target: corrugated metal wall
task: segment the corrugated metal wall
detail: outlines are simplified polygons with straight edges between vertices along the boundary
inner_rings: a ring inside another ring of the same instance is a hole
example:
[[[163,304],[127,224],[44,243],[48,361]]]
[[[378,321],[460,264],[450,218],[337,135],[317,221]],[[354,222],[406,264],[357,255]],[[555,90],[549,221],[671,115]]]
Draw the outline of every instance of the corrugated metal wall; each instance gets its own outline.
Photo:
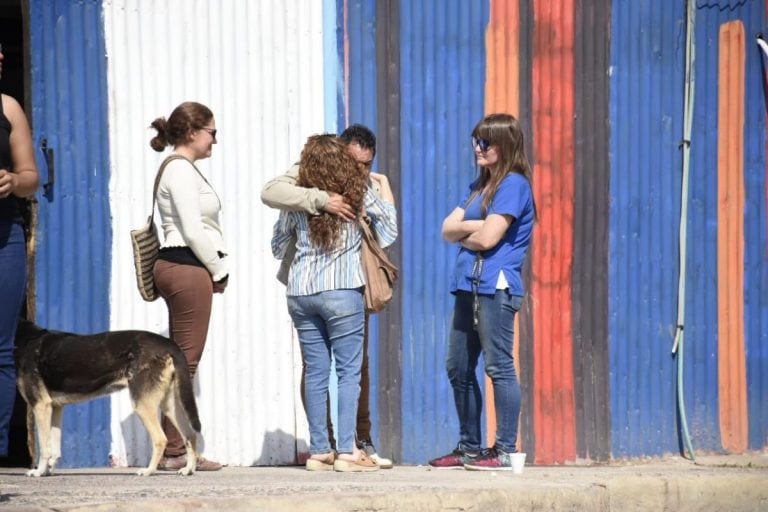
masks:
[[[231,281],[224,296],[215,296],[211,327],[195,385],[203,428],[205,456],[235,465],[292,463],[307,448],[306,427],[298,393],[301,362],[286,306],[283,286],[274,279],[277,264],[268,247],[277,213],[261,205],[258,195],[263,184],[296,161],[307,135],[324,131],[323,3],[307,0],[296,2],[224,2],[168,0],[149,3],[115,0],[104,3],[110,94],[110,128],[112,172],[110,194],[115,232],[112,268],[112,328],[142,327],[168,333],[164,303],[142,303],[135,288],[128,231],[142,224],[149,212],[152,181],[161,157],[147,145],[152,134],[147,128],[154,117],[167,116],[180,101],[195,100],[208,105],[214,112],[219,133],[212,157],[199,165],[223,199],[223,229],[230,253]],[[145,431],[133,418],[126,393],[113,400],[113,452],[117,463],[145,464],[149,453]]]
[[[441,241],[440,230],[443,218],[454,209],[475,175],[473,152],[469,140],[472,128],[484,114],[485,54],[485,32],[488,23],[489,9],[487,2],[438,1],[400,2],[401,86],[401,181],[400,196],[402,261],[402,461],[410,463],[420,463],[451,450],[458,440],[458,426],[451,388],[445,373],[445,361],[448,328],[453,308],[453,299],[448,290],[448,277],[457,249]]]
[[[675,393],[675,364],[670,354],[676,322],[676,305],[678,238],[677,221],[680,215],[681,159],[678,144],[682,136],[682,125],[684,45],[680,44],[685,12],[684,2],[615,2],[612,8],[611,102],[610,107],[611,147],[611,184],[609,280],[609,325],[611,377],[612,454],[619,457],[651,453],[674,452],[678,447]]]
[[[575,415],[573,361],[572,288],[574,193],[574,26],[575,14],[573,2],[534,1],[533,61],[532,66],[532,107],[534,192],[539,216],[531,248],[532,279],[529,288],[533,303],[534,353],[534,399],[532,411],[536,436],[536,460],[549,463],[575,458]]]
[[[608,243],[610,196],[609,128],[608,123],[609,89],[610,29],[611,11],[607,2],[597,2],[601,5],[577,3],[575,15],[575,104],[574,149],[575,165],[574,188],[574,238],[572,282],[575,407],[577,457],[585,459],[606,460],[610,457],[611,443],[608,328]]]
[[[767,393],[768,360],[766,356],[768,311],[766,307],[766,264],[767,254],[765,212],[765,149],[761,135],[765,132],[765,102],[762,89],[759,51],[753,37],[764,28],[764,4],[758,0],[730,2],[727,10],[701,4],[696,13],[696,101],[692,149],[690,202],[688,219],[689,247],[686,339],[686,395],[689,406],[689,422],[695,447],[707,450],[735,449],[727,440],[737,428],[741,429],[740,444],[752,449],[764,448],[768,438]],[[729,128],[727,111],[721,111],[718,105],[728,97],[726,85],[735,78],[734,74],[741,74],[743,85],[729,96],[743,104],[743,124]],[[730,277],[717,247],[720,236],[736,237],[730,247],[743,246],[741,261],[732,261],[739,273]],[[736,197],[729,199],[730,207],[717,199],[725,190],[719,176],[729,175],[743,183],[743,207],[734,209]],[[742,53],[742,58],[721,69],[734,55],[723,47],[721,29],[743,26],[744,40],[733,48]],[[717,162],[725,156],[726,140],[735,138],[737,144],[730,149],[742,154],[727,167]],[[728,431],[722,431],[720,418],[738,401],[747,408],[732,416]],[[729,355],[742,358],[741,370],[726,362]],[[721,328],[731,332],[736,327],[725,346],[721,346]],[[740,381],[726,381],[732,370],[743,373]],[[731,308],[725,310],[726,296],[731,298]]]
[[[741,451],[747,439],[731,445],[719,425],[722,414],[730,415],[728,437],[749,423],[749,448],[761,449],[766,443],[765,390],[765,305],[765,150],[761,134],[765,132],[764,102],[761,96],[759,57],[752,36],[760,31],[763,18],[762,1],[698,5],[696,15],[696,87],[688,224],[688,272],[686,278],[686,342],[685,381],[689,423],[695,449]],[[669,353],[675,326],[677,263],[677,230],[669,220],[679,217],[683,89],[684,46],[679,43],[685,20],[685,5],[660,2],[638,3],[613,3],[611,75],[611,159],[610,325],[613,457],[670,453],[679,450],[675,401],[675,368]],[[743,89],[731,95],[744,103],[744,123],[727,129],[728,109],[717,109],[733,73],[745,73]],[[719,31],[730,20],[739,20],[749,37],[741,47],[746,57],[720,67],[728,55]],[[730,195],[725,205],[717,196],[726,193],[717,173],[743,179],[746,197],[743,207]],[[733,262],[733,269],[720,266],[734,245],[742,244],[746,251]],[[738,357],[748,360],[744,381],[723,380],[738,373]],[[742,153],[729,164],[716,164],[728,147]],[[756,409],[733,413],[734,402],[745,401]],[[720,244],[727,252],[717,251],[719,237],[730,236],[734,241]],[[730,229],[723,215],[736,217]],[[731,343],[717,332],[728,333]]]
[[[108,196],[109,164],[107,129],[106,67],[100,1],[91,0],[74,3],[67,0],[29,0],[30,36],[33,140],[39,149],[45,140],[53,158],[54,168],[47,166],[42,151],[37,151],[42,184],[55,179],[39,198],[39,221],[36,234],[36,319],[41,325],[60,330],[87,332],[106,330],[109,326],[109,295],[112,228]],[[110,418],[108,398],[66,408],[63,421],[66,426],[62,441],[63,465],[101,466],[107,463]]]
[[[41,197],[37,270],[37,312],[41,324],[80,331],[142,327],[167,333],[164,304],[143,304],[136,293],[127,234],[149,214],[151,182],[161,157],[148,147],[150,121],[190,98],[213,108],[220,136],[212,158],[200,165],[225,201],[224,225],[232,256],[232,282],[225,295],[216,297],[208,346],[196,381],[207,456],[233,464],[291,463],[306,446],[306,425],[297,392],[300,358],[268,246],[275,214],[258,203],[260,186],[295,160],[307,135],[360,121],[379,132],[377,168],[385,169],[396,187],[402,235],[392,254],[402,267],[397,299],[383,315],[370,347],[372,416],[381,451],[404,463],[421,463],[454,447],[459,429],[444,364],[453,299],[446,288],[456,249],[440,241],[440,226],[475,174],[469,132],[483,113],[504,109],[520,116],[527,131],[539,214],[528,269],[528,301],[519,318],[519,357],[523,389],[522,446],[537,463],[653,455],[679,451],[674,360],[670,355],[676,322],[684,56],[685,2],[606,2],[602,5],[550,0],[426,1],[301,0],[297,2],[113,1],[98,3],[31,0],[34,140],[47,139],[56,156],[57,180],[51,197]],[[763,27],[765,1],[749,0],[698,5],[695,109],[688,222],[685,379],[688,420],[695,449],[711,451],[764,448],[768,434],[768,349],[766,181],[766,105],[761,86],[759,54],[752,38]],[[149,451],[145,432],[132,417],[126,394],[69,410],[65,419],[65,465],[103,465],[111,438],[114,463],[145,464]],[[729,96],[744,113],[726,130]],[[732,194],[743,189],[743,206],[733,207]]]
[[[343,36],[344,44],[338,47],[339,57],[344,63],[344,90],[339,102],[345,106],[339,113],[338,130],[339,134],[349,125],[359,123],[377,131],[377,10],[377,3],[363,0],[339,0],[337,4],[337,19],[339,31]],[[379,315],[370,315],[369,320],[369,343],[368,347],[370,388],[369,393],[369,407],[371,416],[372,438],[377,439],[379,428],[379,365],[375,363],[381,360],[376,356],[379,352]],[[377,152],[377,158],[374,163],[374,171],[391,174],[382,164],[381,153]]]

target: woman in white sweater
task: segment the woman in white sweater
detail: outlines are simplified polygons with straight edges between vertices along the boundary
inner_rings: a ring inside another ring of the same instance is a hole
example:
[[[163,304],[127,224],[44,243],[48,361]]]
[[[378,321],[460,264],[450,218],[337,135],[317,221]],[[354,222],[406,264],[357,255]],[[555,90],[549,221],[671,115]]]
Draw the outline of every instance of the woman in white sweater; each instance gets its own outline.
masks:
[[[170,338],[183,350],[193,379],[205,346],[211,311],[213,293],[222,293],[227,286],[228,274],[225,248],[219,218],[221,203],[215,191],[193,163],[197,160],[210,157],[217,133],[213,114],[207,106],[193,102],[185,102],[175,108],[168,119],[158,117],[151,125],[158,133],[149,143],[153,149],[160,152],[170,145],[174,150],[165,160],[156,198],[164,232],[164,242],[154,269],[155,285],[168,306]],[[163,428],[168,440],[159,469],[177,470],[186,465],[186,449],[182,438],[167,418],[163,418]],[[196,470],[211,471],[220,469],[222,464],[199,457]]]

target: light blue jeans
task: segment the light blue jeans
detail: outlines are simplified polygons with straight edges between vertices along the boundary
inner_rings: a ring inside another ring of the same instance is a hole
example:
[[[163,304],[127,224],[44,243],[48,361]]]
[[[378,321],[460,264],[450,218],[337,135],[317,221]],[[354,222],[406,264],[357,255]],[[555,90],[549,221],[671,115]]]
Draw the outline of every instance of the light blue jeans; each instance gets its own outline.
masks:
[[[331,366],[331,354],[335,360],[338,383],[338,399],[337,452],[353,454],[355,442],[357,405],[360,390],[360,373],[363,353],[364,311],[362,289],[344,289],[327,291],[307,296],[288,296],[288,309],[297,330],[306,371],[305,384],[306,409],[310,433],[310,454],[321,454],[331,451],[327,426],[327,396]]]

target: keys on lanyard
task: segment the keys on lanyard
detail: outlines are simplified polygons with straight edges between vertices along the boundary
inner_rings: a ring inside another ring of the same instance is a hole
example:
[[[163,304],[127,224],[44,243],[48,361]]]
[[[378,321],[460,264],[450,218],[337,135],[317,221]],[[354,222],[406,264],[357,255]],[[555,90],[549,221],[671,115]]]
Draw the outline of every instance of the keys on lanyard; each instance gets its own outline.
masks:
[[[478,253],[475,260],[472,271],[473,306],[473,326],[476,331],[479,324],[479,314],[480,308],[479,293],[479,289],[483,268],[484,259],[480,253]]]

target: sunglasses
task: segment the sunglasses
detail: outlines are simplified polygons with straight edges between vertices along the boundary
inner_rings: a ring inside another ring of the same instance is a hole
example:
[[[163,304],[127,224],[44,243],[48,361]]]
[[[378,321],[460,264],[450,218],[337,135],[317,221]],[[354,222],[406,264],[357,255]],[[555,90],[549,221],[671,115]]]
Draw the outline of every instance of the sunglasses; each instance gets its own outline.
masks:
[[[473,136],[472,139],[472,144],[473,148],[479,147],[480,151],[484,153],[487,152],[491,145],[487,139],[482,138],[478,138]]]
[[[213,129],[207,128],[203,127],[205,128],[200,128],[204,131],[205,131],[211,135],[213,139],[216,139],[217,135],[217,129]]]

